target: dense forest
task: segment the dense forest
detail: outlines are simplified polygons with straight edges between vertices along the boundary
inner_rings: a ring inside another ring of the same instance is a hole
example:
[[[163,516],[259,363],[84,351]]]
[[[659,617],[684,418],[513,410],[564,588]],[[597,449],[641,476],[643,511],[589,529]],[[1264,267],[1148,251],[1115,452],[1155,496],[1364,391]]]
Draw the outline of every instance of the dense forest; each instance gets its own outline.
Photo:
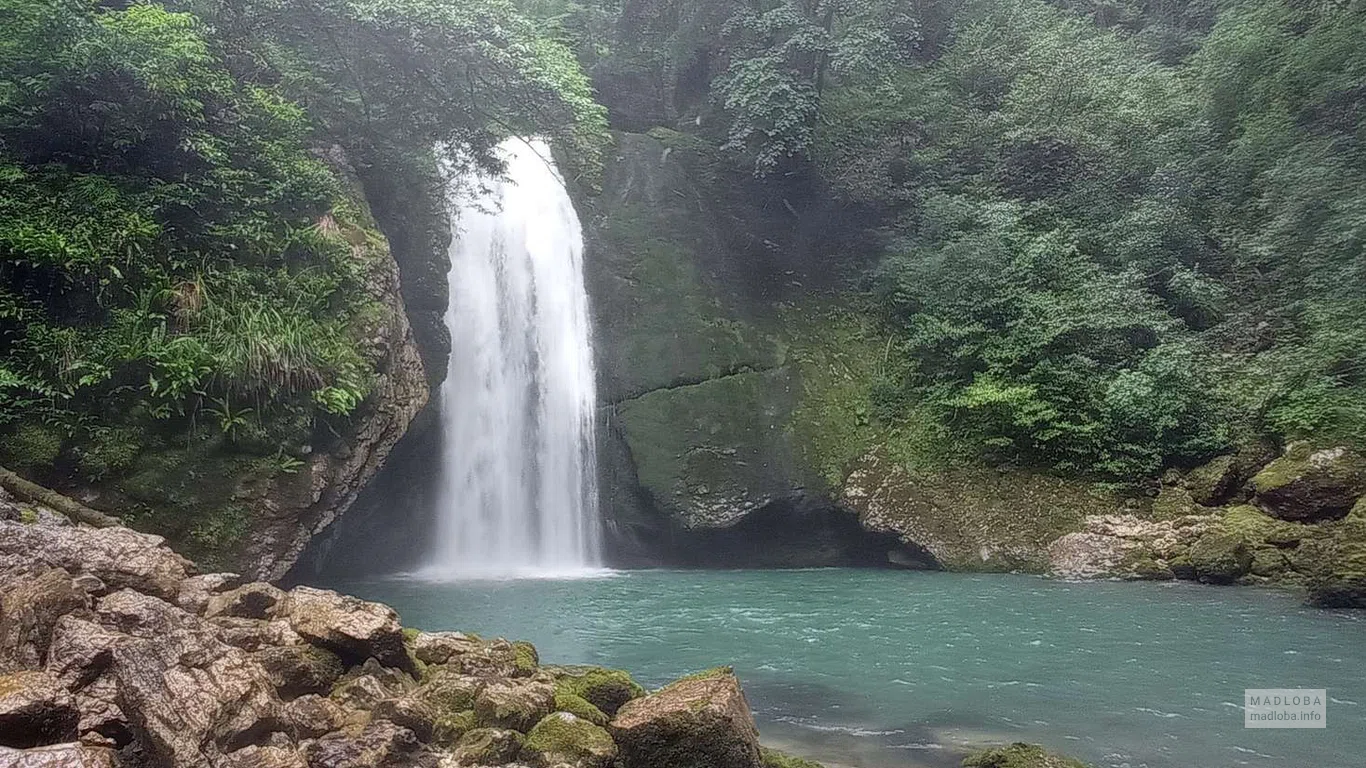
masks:
[[[612,128],[668,127],[715,151],[744,183],[841,208],[849,249],[827,256],[890,339],[873,383],[870,418],[889,430],[928,423],[956,451],[1128,487],[1231,450],[1303,437],[1359,443],[1366,438],[1366,8],[1362,2],[997,0],[526,0],[374,0],[122,2],[114,0],[0,0],[0,424],[5,464],[40,477],[97,483],[168,445],[198,440],[268,472],[293,472],[308,445],[340,432],[369,394],[376,368],[366,344],[386,311],[365,288],[376,228],[358,187],[376,167],[417,187],[470,166],[496,167],[493,146],[512,132],[549,137],[575,180],[592,185]]]
[[[1123,483],[1152,478],[1168,466],[1191,466],[1231,448],[1304,437],[1359,442],[1366,433],[1366,216],[1362,215],[1365,183],[1366,9],[1361,3],[1235,2],[853,2],[556,4],[547,8],[600,87],[601,98],[630,117],[667,121],[714,144],[769,186],[819,189],[875,234],[876,262],[852,281],[895,337],[894,353],[873,386],[872,416],[890,427],[914,421],[939,424],[945,437],[988,458]],[[614,95],[618,90],[662,94],[653,104]]]

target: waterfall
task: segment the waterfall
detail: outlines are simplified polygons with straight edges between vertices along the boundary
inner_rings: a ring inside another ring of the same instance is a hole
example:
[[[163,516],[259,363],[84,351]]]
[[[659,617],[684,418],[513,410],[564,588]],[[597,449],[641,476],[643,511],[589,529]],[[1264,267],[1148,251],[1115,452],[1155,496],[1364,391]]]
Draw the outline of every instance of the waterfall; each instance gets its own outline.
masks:
[[[480,178],[483,190],[473,200],[457,198],[446,323],[453,341],[448,374],[440,393],[443,455],[436,537],[426,573],[439,577],[559,576],[585,572],[599,563],[599,548],[594,421],[596,398],[587,295],[582,274],[582,227],[545,143],[513,138],[500,147],[507,171],[505,178]]]

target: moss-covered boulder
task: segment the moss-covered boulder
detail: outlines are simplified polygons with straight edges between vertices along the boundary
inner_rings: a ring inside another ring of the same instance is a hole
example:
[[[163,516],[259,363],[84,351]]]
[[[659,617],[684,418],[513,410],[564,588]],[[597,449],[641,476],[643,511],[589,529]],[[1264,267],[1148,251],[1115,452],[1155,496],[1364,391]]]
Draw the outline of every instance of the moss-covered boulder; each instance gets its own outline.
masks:
[[[609,716],[614,715],[627,702],[645,696],[645,690],[625,671],[594,666],[553,666],[545,669],[555,677],[557,694],[564,693],[579,697]]]
[[[1307,443],[1297,443],[1290,446],[1282,456],[1268,465],[1252,479],[1256,504],[1274,516],[1284,520],[1311,522],[1343,518],[1366,493],[1366,457],[1346,447],[1315,448]]]
[[[611,718],[600,709],[562,685],[557,683],[555,692],[554,707],[556,711],[565,712],[572,714],[579,718],[600,726],[605,726]]]
[[[618,749],[610,734],[603,728],[566,712],[555,712],[543,719],[528,733],[521,755],[523,760],[536,768],[566,765],[575,768],[608,768],[616,758]]]
[[[504,680],[492,682],[481,690],[474,702],[474,709],[481,725],[526,732],[554,709],[555,687],[550,683],[537,680]]]
[[[437,717],[433,723],[432,744],[443,747],[454,747],[465,734],[478,728],[478,717],[472,709],[450,714],[444,714]]]
[[[1229,500],[1237,490],[1241,482],[1242,463],[1238,455],[1228,454],[1217,457],[1206,464],[1190,471],[1182,479],[1182,486],[1194,502],[1201,505],[1212,506],[1221,504]]]
[[[758,768],[761,764],[757,729],[738,681],[729,670],[719,669],[679,680],[654,693],[625,704],[610,723],[609,730],[621,750],[623,768]]]
[[[1008,746],[989,749],[977,752],[964,759],[962,763],[963,768],[1089,768],[1084,764],[1077,760],[1050,752],[1037,745],[1022,743],[1015,743]]]
[[[1246,541],[1237,535],[1222,531],[1212,531],[1200,537],[1191,547],[1189,557],[1198,579],[1203,582],[1214,584],[1231,584],[1249,572],[1252,564],[1252,555]]]
[[[1334,526],[1329,536],[1308,543],[1303,547],[1298,560],[1306,574],[1307,599],[1311,605],[1328,608],[1366,608],[1366,520],[1350,518]]]
[[[490,766],[508,764],[518,757],[524,745],[525,736],[513,730],[488,728],[478,728],[467,732],[460,738],[452,752],[452,760],[456,765],[467,766]]]

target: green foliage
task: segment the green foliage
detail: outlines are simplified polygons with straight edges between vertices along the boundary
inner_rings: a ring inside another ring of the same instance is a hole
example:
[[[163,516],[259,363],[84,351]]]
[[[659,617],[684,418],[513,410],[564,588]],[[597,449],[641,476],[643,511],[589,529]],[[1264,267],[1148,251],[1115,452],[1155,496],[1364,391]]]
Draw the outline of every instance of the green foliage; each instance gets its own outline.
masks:
[[[47,475],[54,482],[98,482],[119,487],[148,525],[174,535],[197,552],[231,545],[247,528],[248,510],[231,502],[245,473],[269,477],[297,472],[301,447],[338,438],[367,401],[380,363],[372,341],[389,320],[372,272],[387,280],[382,241],[357,194],[353,170],[377,177],[401,163],[432,165],[433,147],[445,146],[455,172],[471,165],[497,167],[493,147],[510,133],[547,135],[590,181],[599,169],[604,116],[571,49],[541,33],[507,3],[341,0],[304,4],[264,0],[104,3],[93,0],[0,0],[0,322],[0,417],[9,463]]]

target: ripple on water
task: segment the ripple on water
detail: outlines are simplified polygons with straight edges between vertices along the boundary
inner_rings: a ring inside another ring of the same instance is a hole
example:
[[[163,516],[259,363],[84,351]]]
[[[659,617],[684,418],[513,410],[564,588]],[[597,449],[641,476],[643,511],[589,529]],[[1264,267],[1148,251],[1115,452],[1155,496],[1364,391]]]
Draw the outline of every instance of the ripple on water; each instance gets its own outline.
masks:
[[[336,586],[393,604],[409,624],[428,629],[462,629],[532,640],[548,662],[607,664],[628,669],[645,685],[658,685],[690,671],[731,662],[741,676],[766,741],[822,760],[836,768],[949,768],[974,746],[1020,740],[1042,743],[1107,768],[1219,768],[1241,764],[1258,768],[1360,768],[1366,746],[1366,652],[1360,615],[1303,609],[1287,596],[1253,590],[1215,589],[1186,584],[1066,583],[1028,577],[807,569],[803,571],[615,572],[594,578],[439,582],[397,578]],[[1244,730],[1241,709],[1243,688],[1302,687],[1330,689],[1327,730]]]

